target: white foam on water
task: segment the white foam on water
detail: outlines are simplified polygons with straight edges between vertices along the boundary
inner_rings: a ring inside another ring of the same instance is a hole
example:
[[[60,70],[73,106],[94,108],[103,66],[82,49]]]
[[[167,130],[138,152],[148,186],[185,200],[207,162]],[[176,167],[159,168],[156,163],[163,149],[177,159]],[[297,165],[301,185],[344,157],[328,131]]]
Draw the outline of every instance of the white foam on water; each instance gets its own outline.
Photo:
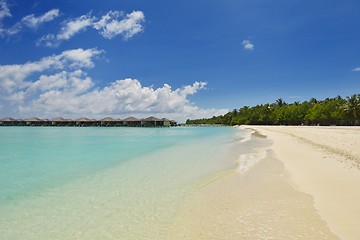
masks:
[[[238,165],[236,170],[238,173],[242,173],[247,171],[248,170],[258,162],[259,160],[256,155],[257,154],[242,154],[244,155],[240,155],[238,161],[237,160],[237,165]]]
[[[240,130],[237,135],[240,139],[240,141],[238,142],[244,143],[250,141],[251,139],[252,134],[256,132],[255,131],[251,129],[246,128],[236,125],[238,126],[234,126],[234,128],[236,128]]]
[[[266,154],[266,153],[265,149],[258,149],[256,153],[250,153],[242,154],[238,157],[237,162],[237,167],[236,169],[237,173],[244,173],[246,172],[254,166],[260,161],[265,158]]]

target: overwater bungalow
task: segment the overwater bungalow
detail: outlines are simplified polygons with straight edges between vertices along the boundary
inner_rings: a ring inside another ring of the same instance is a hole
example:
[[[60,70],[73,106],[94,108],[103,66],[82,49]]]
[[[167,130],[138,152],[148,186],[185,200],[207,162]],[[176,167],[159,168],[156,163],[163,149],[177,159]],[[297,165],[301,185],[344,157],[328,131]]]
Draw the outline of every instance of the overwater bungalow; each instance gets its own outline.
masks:
[[[151,116],[152,117],[144,118],[146,119],[141,119],[141,125],[144,126],[149,127],[164,126],[164,121],[161,119]]]
[[[15,126],[17,125],[17,121],[16,119],[7,117],[8,118],[1,118],[0,121],[0,126]]]
[[[115,119],[110,117],[106,117],[99,120],[82,117],[75,120],[58,117],[51,119],[42,119],[35,117],[24,119],[25,120],[20,119],[8,118],[10,117],[0,119],[0,126],[60,126],[64,127],[65,126],[90,127],[94,127],[98,126],[105,127],[118,127],[122,126],[133,127],[163,127],[176,126],[176,122],[165,118],[157,118],[151,115],[151,117],[140,119],[133,117],[129,117],[123,120],[119,119]]]
[[[125,118],[123,121],[123,125],[125,126],[129,126],[133,127],[136,126],[141,126],[141,120],[137,118],[130,116],[132,117]]]
[[[95,119],[91,119],[84,117],[82,117],[75,120],[75,125],[80,127],[84,127],[95,126],[97,125]]]
[[[57,117],[50,120],[51,127],[52,126],[74,126],[75,124],[75,122],[73,120],[69,119],[65,119],[61,117]]]
[[[31,117],[33,118],[29,118],[22,120],[24,121],[26,126],[43,126],[47,125],[48,121],[44,120],[46,119],[42,119],[35,117]]]
[[[109,127],[121,126],[122,124],[122,120],[120,119],[115,119],[110,117],[107,117],[103,118],[99,120],[100,122],[100,126]]]
[[[167,126],[167,127],[176,125],[176,122],[174,120],[170,120],[166,118],[162,118],[163,122],[163,126]]]

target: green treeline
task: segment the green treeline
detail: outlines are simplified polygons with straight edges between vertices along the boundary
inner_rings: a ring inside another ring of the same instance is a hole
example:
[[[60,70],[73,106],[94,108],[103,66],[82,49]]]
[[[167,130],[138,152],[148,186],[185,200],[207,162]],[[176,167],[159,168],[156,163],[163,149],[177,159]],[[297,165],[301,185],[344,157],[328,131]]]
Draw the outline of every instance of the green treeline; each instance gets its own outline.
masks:
[[[324,100],[318,100],[313,98],[308,101],[301,102],[296,102],[288,104],[281,99],[276,100],[276,102],[271,104],[257,105],[253,107],[246,106],[232,111],[220,116],[215,116],[208,119],[203,119],[187,120],[185,124],[210,124],[233,125],[288,125],[360,125],[360,94],[356,94],[345,98],[338,96],[334,98],[328,98]]]

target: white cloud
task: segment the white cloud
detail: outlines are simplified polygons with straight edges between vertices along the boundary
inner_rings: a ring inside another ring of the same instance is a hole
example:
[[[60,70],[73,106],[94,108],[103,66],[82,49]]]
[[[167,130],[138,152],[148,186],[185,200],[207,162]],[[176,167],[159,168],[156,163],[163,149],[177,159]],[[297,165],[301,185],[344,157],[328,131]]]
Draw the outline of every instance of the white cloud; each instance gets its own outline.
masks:
[[[6,17],[10,17],[12,16],[6,2],[4,0],[0,0],[0,36],[4,37],[5,36],[11,36],[17,34],[22,30],[25,28],[30,28],[35,29],[45,22],[48,22],[53,20],[57,17],[59,16],[59,10],[57,9],[53,9],[47,12],[42,15],[37,17],[33,14],[28,15],[24,17],[18,22],[12,26],[8,28],[3,28],[2,19]]]
[[[69,39],[79,32],[86,29],[87,27],[91,26],[94,20],[94,18],[89,15],[82,15],[74,20],[70,20],[66,22],[64,26],[62,27],[60,32],[56,37],[56,39],[61,40],[67,40]]]
[[[94,83],[83,73],[78,75],[74,72],[58,75],[43,77],[37,83],[44,80],[45,90],[38,97],[27,105],[22,105],[20,109],[22,114],[42,115],[45,113],[51,116],[63,115],[70,116],[88,116],[92,117],[113,116],[126,116],[135,115],[139,117],[153,115],[172,117],[183,121],[187,118],[202,117],[208,117],[225,113],[228,109],[201,109],[193,105],[188,101],[187,97],[204,88],[207,83],[201,82],[196,82],[192,85],[172,90],[170,85],[164,84],[161,88],[144,87],[137,79],[129,79],[118,80],[107,86],[101,89],[90,90]],[[56,85],[54,84],[54,79],[59,79],[62,84]],[[67,77],[65,81],[63,77]]]
[[[39,113],[46,112],[52,114],[60,113],[58,112],[95,116],[121,114],[127,113],[131,114],[146,113],[167,113],[177,111],[182,111],[187,102],[186,98],[188,94],[185,94],[183,88],[172,91],[170,86],[165,84],[163,87],[156,89],[149,87],[143,87],[137,79],[131,79],[117,80],[110,85],[101,89],[87,91],[93,86],[91,79],[87,78],[83,75],[71,76],[75,73],[69,73],[68,76],[66,88],[55,88],[40,94],[39,97],[23,110],[30,112],[36,109]],[[201,89],[194,85],[194,91]]]
[[[122,35],[126,39],[130,38],[136,34],[143,31],[143,27],[141,24],[145,18],[143,12],[139,11],[134,11],[129,14],[127,14],[125,18],[119,21],[118,18],[121,15],[120,12],[114,11],[110,11],[105,15],[96,23],[94,24],[94,28],[98,30],[103,37],[110,39],[118,35]]]
[[[254,46],[255,47],[251,42],[250,40],[244,40],[242,43],[244,49],[247,50],[251,51],[254,50]]]
[[[11,14],[7,4],[6,1],[2,0],[0,0],[0,22],[1,22],[3,18],[7,17],[11,17]]]
[[[356,71],[356,72],[360,71],[360,67],[355,67],[357,68],[352,69],[352,71]]]
[[[28,62],[24,64],[0,65],[0,93],[12,93],[13,91],[28,87],[32,83],[25,80],[35,73],[39,73],[43,72],[47,70],[53,70],[81,68],[90,68],[94,66],[92,59],[102,53],[102,51],[95,49],[89,49],[85,50],[80,48],[81,49],[69,50],[65,51],[58,55],[54,55],[47,57],[45,57],[38,61],[32,62]]]
[[[95,18],[91,17],[88,13],[88,15],[83,15],[73,20],[68,20],[63,23],[63,26],[60,31],[57,35],[51,34],[46,35],[41,38],[38,42],[38,46],[39,44],[43,44],[46,46],[50,47],[54,47],[58,46],[61,42],[61,41],[68,40],[76,34],[82,31],[85,31],[87,27],[91,26],[92,25]]]
[[[91,49],[87,49],[85,50],[81,48],[78,49],[70,50],[65,51],[59,55],[58,55],[57,59],[59,59],[66,63],[72,68],[90,68],[94,67],[94,64],[92,60],[95,57],[105,52],[101,50],[97,50],[96,48]]]
[[[42,36],[36,43],[37,46],[42,45],[43,45],[47,47],[55,47],[59,46],[60,42],[60,41],[57,40],[55,35],[51,34],[47,34],[47,35]]]
[[[3,28],[3,22],[2,24],[3,18],[7,17],[11,17],[12,16],[9,9],[6,1],[4,0],[0,0],[0,36],[2,36],[6,33],[6,29]]]
[[[56,88],[61,88],[66,86],[67,82],[67,75],[68,75],[66,71],[62,71],[62,72],[53,75],[47,76],[49,75],[41,75],[38,80],[34,82],[26,89],[26,94],[31,95],[37,93],[38,91],[41,92],[47,91]]]
[[[35,17],[34,14],[29,15],[22,18],[21,22],[25,25],[30,28],[36,28],[42,24],[53,20],[57,17],[59,16],[60,11],[57,9],[53,9],[49,11],[38,17]]]
[[[74,36],[90,27],[97,30],[104,38],[111,39],[119,35],[123,37],[126,40],[143,31],[143,23],[146,19],[142,11],[134,11],[128,14],[124,14],[118,11],[109,11],[108,13],[99,18],[93,16],[89,13],[76,18],[64,21],[60,30],[57,34],[48,34],[43,36],[37,41],[37,45],[43,45],[49,47],[56,47],[60,45],[62,41],[70,40]],[[0,37],[12,36],[17,34],[26,28],[35,29],[44,23],[52,21],[60,15],[59,9],[53,9],[39,16],[32,14],[26,16],[12,26],[7,28],[3,28],[3,18],[10,17],[12,16],[7,3],[5,0],[0,0]]]
[[[104,38],[111,39],[117,35],[121,35],[126,40],[143,31],[142,23],[144,22],[145,18],[143,12],[139,11],[134,11],[124,16],[121,12],[117,11],[110,11],[99,19],[95,17],[91,16],[91,14],[83,15],[73,20],[68,20],[64,22],[63,26],[58,34],[49,34],[42,37],[38,40],[38,45],[42,44],[48,47],[55,47],[59,45],[63,40],[68,40],[78,33],[85,30],[89,27],[96,29]]]
[[[0,80],[1,89],[7,90],[0,94],[0,105],[9,106],[8,113],[15,117],[24,117],[36,115],[40,117],[53,117],[57,116],[72,117],[86,116],[99,118],[104,116],[123,117],[131,115],[142,117],[153,115],[174,118],[182,122],[188,118],[209,117],[226,113],[228,109],[201,109],[190,102],[188,97],[205,88],[206,82],[195,82],[194,84],[175,89],[166,84],[156,89],[150,86],[142,86],[139,80],[129,78],[117,80],[102,88],[97,87],[93,81],[83,69],[95,66],[92,59],[102,52],[95,49],[74,49],[59,54],[43,58],[38,61],[15,65],[8,65],[0,66]],[[35,73],[41,74],[32,81],[28,79]]]

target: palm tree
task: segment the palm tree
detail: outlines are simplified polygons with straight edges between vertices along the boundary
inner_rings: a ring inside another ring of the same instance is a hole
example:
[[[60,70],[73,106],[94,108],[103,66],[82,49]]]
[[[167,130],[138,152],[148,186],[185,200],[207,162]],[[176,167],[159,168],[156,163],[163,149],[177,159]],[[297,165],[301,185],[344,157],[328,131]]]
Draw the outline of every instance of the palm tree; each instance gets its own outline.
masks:
[[[318,103],[318,100],[315,98],[311,98],[309,102],[310,102],[310,104],[314,105]]]
[[[283,107],[281,106],[286,105],[285,101],[282,100],[282,98],[280,98],[276,100],[276,105],[280,107]]]
[[[358,116],[358,112],[360,111],[360,94],[354,94],[349,97],[347,97],[347,100],[342,109],[354,118],[354,120],[357,120]]]

